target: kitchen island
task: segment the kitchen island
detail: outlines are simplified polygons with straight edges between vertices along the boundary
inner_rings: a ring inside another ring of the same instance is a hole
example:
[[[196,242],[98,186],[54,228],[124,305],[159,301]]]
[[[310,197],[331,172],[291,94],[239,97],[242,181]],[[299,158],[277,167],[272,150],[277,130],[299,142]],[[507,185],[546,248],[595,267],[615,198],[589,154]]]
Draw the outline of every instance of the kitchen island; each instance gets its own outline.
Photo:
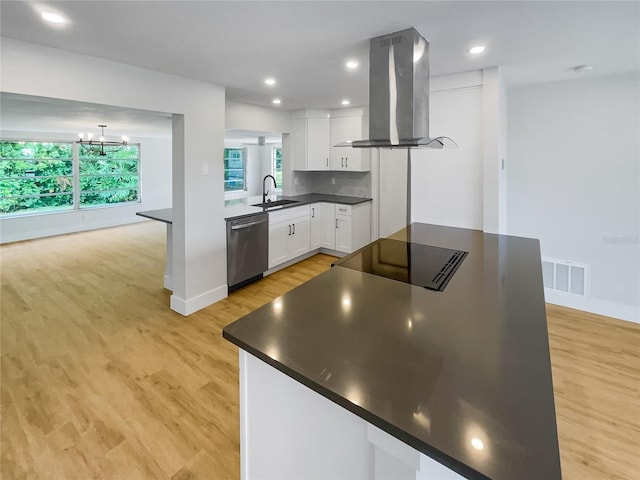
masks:
[[[241,465],[243,478],[423,478],[560,479],[561,475],[538,240],[482,233],[478,231],[415,223],[395,236],[396,240],[469,252],[444,290],[435,291],[339,265],[228,326],[223,330],[223,336],[240,347]],[[387,260],[388,267],[402,270],[402,258]]]

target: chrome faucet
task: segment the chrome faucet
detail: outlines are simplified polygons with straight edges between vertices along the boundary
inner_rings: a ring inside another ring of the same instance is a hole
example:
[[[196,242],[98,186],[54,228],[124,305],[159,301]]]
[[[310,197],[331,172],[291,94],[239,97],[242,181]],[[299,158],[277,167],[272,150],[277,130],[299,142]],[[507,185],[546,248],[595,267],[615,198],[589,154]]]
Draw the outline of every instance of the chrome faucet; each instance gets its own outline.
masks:
[[[263,188],[262,201],[264,204],[267,200],[266,199],[268,192],[268,190],[266,190],[266,180],[270,177],[273,181],[274,188],[278,189],[277,188],[277,186],[276,179],[271,175],[266,175],[263,179]]]

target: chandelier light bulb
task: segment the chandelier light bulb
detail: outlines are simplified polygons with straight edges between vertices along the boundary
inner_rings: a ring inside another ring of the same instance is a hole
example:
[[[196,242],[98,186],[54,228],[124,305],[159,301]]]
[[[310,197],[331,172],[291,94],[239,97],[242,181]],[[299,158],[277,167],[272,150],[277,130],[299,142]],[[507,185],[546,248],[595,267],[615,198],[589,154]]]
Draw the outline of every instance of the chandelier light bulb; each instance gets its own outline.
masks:
[[[123,135],[120,142],[106,140],[104,134],[104,129],[108,126],[106,125],[102,124],[97,126],[101,129],[99,140],[94,142],[93,139],[94,135],[91,133],[87,133],[87,141],[84,141],[84,134],[82,133],[78,134],[79,140],[75,143],[79,143],[84,150],[82,150],[96,155],[105,156],[110,152],[115,152],[120,150],[127,146],[129,138]]]

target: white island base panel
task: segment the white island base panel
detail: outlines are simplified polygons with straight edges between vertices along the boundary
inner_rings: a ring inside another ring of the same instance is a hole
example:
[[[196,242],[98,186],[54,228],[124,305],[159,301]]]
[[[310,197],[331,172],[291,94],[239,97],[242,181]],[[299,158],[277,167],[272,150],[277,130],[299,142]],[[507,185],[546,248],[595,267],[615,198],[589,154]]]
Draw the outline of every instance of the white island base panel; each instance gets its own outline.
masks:
[[[460,480],[464,478],[441,464],[381,430],[241,349],[240,352],[241,478],[245,480],[272,479],[287,480],[326,479]],[[357,403],[358,390],[355,384],[351,399]],[[277,352],[267,352],[272,358],[277,358]]]

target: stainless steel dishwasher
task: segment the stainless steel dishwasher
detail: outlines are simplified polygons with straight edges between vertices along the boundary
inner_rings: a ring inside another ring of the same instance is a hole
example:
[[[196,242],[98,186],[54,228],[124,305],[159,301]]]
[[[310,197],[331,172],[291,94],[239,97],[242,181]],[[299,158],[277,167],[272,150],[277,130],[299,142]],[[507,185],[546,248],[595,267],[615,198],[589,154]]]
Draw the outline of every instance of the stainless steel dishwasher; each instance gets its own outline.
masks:
[[[230,292],[262,277],[264,272],[268,269],[268,232],[268,213],[261,213],[227,221],[227,283]]]

